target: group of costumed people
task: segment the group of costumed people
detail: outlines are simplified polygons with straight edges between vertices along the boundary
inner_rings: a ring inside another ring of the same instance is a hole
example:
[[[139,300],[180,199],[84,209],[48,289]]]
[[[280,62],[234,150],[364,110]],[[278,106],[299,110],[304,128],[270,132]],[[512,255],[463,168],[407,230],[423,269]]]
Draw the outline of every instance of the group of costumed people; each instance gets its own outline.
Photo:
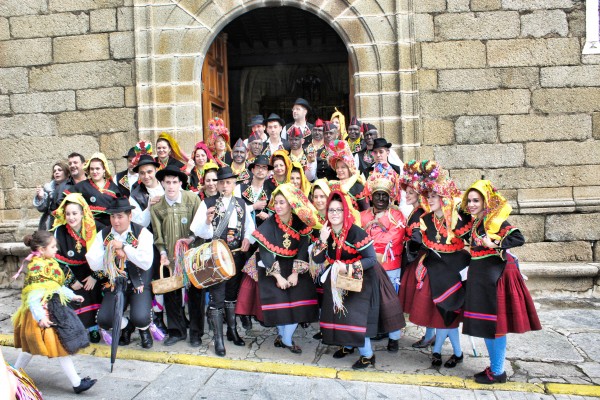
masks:
[[[294,122],[288,125],[277,115],[251,117],[249,137],[230,146],[230,134],[221,118],[209,121],[207,142],[198,142],[188,157],[171,135],[161,133],[154,147],[147,141],[140,141],[125,154],[129,167],[113,176],[103,153],[94,153],[87,162],[78,152],[68,156],[69,176],[51,185],[59,194],[38,189],[33,204],[42,204],[50,231],[40,230],[26,241],[33,251],[24,264],[25,280],[22,305],[15,317],[15,346],[22,349],[14,368],[24,368],[33,355],[58,357],[77,394],[90,388],[96,380],[79,378],[68,355],[91,342],[96,343],[116,332],[119,345],[130,345],[133,332],[139,330],[141,347],[148,349],[159,339],[167,347],[186,340],[193,347],[201,346],[207,320],[216,355],[226,355],[225,341],[241,347],[247,344],[237,328],[238,317],[244,329],[252,329],[253,321],[278,330],[273,346],[298,354],[303,351],[293,338],[297,327],[319,322],[319,331],[312,337],[335,347],[333,358],[343,358],[358,351],[359,357],[351,367],[359,370],[376,366],[371,339],[388,337],[387,351],[397,353],[406,318],[426,332],[412,347],[432,347],[431,366],[452,368],[463,361],[459,325],[467,335],[485,338],[491,365],[473,378],[483,384],[507,382],[504,367],[507,334],[541,329],[534,305],[510,249],[524,244],[524,235],[507,221],[512,207],[488,180],[479,180],[463,193],[436,161],[402,163],[385,138],[380,138],[376,127],[352,117],[347,127],[344,116],[336,110],[329,121],[306,122],[309,102],[299,98],[292,108]],[[185,274],[185,264],[219,241],[230,255],[232,275],[202,288],[183,279],[185,286],[160,294],[152,291],[152,282]],[[65,307],[69,300],[80,323],[72,329],[87,331],[86,339],[66,350],[53,318],[67,313],[52,313],[50,305]],[[440,352],[447,337],[452,345],[453,354],[444,361]],[[119,317],[128,308],[128,317]]]

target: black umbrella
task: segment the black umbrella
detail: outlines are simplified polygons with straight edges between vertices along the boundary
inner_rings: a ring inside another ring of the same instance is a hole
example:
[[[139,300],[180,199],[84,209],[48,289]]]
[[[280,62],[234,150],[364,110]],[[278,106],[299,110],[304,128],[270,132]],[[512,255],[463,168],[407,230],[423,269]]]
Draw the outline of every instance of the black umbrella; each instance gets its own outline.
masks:
[[[118,276],[115,280],[114,287],[115,295],[114,312],[114,316],[112,328],[111,358],[111,374],[113,369],[116,358],[117,352],[121,331],[121,325],[124,309],[124,299],[127,282],[126,278],[122,276]]]

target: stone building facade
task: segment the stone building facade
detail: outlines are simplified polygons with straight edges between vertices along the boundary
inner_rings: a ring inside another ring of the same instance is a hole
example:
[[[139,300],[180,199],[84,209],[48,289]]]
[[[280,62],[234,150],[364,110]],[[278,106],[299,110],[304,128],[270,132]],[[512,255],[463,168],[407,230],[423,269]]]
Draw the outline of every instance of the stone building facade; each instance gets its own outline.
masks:
[[[172,133],[186,149],[202,138],[201,79],[202,61],[212,41],[231,20],[253,9],[283,5],[300,8],[328,22],[346,44],[352,69],[355,115],[378,126],[387,139],[393,142],[404,160],[434,158],[448,168],[463,190],[484,174],[511,199],[516,214],[511,220],[523,230],[529,242],[518,252],[525,261],[600,261],[600,55],[582,54],[586,35],[586,3],[582,0],[178,0],[5,0],[0,3],[0,219],[5,223],[38,215],[30,206],[34,186],[49,180],[50,164],[59,156],[78,150],[87,156],[99,149],[121,170],[124,166],[121,156],[138,138],[153,139],[163,130]]]

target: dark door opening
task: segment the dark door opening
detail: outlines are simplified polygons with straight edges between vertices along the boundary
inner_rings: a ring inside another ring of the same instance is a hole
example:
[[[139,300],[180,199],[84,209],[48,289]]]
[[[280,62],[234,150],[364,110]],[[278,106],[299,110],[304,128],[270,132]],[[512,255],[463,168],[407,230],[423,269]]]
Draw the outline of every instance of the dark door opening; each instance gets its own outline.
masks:
[[[335,107],[349,117],[351,91],[349,81],[348,53],[342,40],[327,22],[306,11],[291,7],[267,7],[250,11],[237,18],[224,28],[222,32],[226,33],[229,111],[229,121],[232,145],[238,138],[247,138],[251,130],[246,126],[253,115],[260,114],[266,117],[271,113],[277,113],[288,122],[292,122],[291,107],[297,96],[308,100],[313,108],[307,119],[312,123],[316,118],[329,119]]]

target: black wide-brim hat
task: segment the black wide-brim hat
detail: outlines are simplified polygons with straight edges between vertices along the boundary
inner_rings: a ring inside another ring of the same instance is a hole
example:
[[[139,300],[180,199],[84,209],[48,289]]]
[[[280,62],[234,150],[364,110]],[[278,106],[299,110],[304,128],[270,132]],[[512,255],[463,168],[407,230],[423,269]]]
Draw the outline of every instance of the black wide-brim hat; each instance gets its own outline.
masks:
[[[117,214],[117,213],[129,211],[134,209],[135,207],[130,204],[128,198],[124,197],[116,197],[112,202],[109,208],[106,209],[105,213],[110,214]]]
[[[231,178],[236,178],[239,176],[235,174],[234,174],[230,166],[226,166],[221,168],[217,171],[217,181],[223,180]]]
[[[295,102],[294,101],[294,105],[299,105],[305,108],[309,111],[311,111],[311,107],[308,101],[302,98],[297,98]]]
[[[248,125],[246,126],[251,127],[252,127],[255,125],[265,125],[265,121],[263,116],[261,115],[255,115],[253,116],[252,116]]]
[[[275,121],[279,122],[281,126],[285,126],[285,121],[278,115],[274,113],[271,113],[268,117],[268,118],[264,121],[266,125],[268,122]]]
[[[168,165],[167,167],[157,172],[156,175],[157,180],[162,182],[166,176],[175,176],[179,177],[179,178],[182,183],[182,188],[186,188],[187,184],[188,176],[182,171],[177,167],[173,165]]]
[[[373,150],[379,148],[388,148],[388,149],[392,147],[392,144],[388,142],[387,141],[385,138],[376,138],[373,143],[373,147],[372,148]]]
[[[135,149],[134,147],[133,147],[129,149],[127,154],[122,156],[122,158],[132,158],[136,156]]]
[[[157,162],[155,160],[151,155],[145,154],[140,156],[139,160],[135,167],[133,169],[134,173],[138,173],[139,169],[139,167],[146,165],[154,165],[157,169],[161,165]]]
[[[253,162],[248,165],[248,170],[252,170],[256,165],[264,165],[268,166],[268,170],[273,170],[273,166],[269,163],[269,157],[265,155],[260,155],[255,158]]]

